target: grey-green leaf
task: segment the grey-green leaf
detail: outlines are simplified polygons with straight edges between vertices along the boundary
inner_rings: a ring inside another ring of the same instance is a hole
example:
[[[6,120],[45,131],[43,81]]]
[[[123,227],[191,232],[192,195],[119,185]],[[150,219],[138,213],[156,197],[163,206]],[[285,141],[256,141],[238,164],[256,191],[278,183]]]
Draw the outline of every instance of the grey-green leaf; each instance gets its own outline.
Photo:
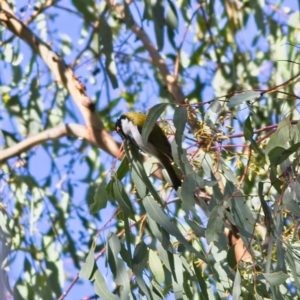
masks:
[[[285,282],[289,277],[290,276],[284,273],[285,272],[279,271],[281,272],[267,273],[263,273],[263,275],[268,282],[272,285],[277,286]]]
[[[95,292],[101,299],[106,300],[118,300],[119,298],[117,297],[112,293],[108,290],[105,280],[103,276],[99,271],[97,269],[93,277],[94,284],[94,288]]]
[[[200,259],[206,262],[206,258],[201,254],[195,248],[191,246],[187,240],[184,237],[175,224],[172,222],[170,220],[165,214],[158,204],[156,203],[152,197],[148,196],[143,200],[143,202],[145,209],[151,218],[160,225],[170,234],[177,238],[178,241],[184,245],[186,249],[194,253]]]
[[[240,93],[235,95],[230,98],[228,104],[227,103],[228,108],[231,108],[240,104],[244,103],[244,102],[253,100],[261,96],[261,92],[253,91],[245,91],[247,92]]]
[[[157,120],[165,109],[165,107],[169,104],[165,103],[161,103],[152,107],[147,115],[144,125],[143,124],[142,137],[143,143],[147,143],[149,135],[151,132]]]
[[[94,196],[94,202],[91,204],[90,209],[90,213],[93,214],[98,213],[98,211],[106,207],[108,199],[108,195],[106,189],[106,183],[104,179],[97,188],[96,192]]]

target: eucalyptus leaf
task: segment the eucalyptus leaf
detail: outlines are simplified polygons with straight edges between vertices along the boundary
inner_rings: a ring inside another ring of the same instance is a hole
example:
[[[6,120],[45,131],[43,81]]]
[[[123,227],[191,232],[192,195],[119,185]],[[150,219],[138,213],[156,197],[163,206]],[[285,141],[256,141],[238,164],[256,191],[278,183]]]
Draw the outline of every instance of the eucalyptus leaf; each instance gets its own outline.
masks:
[[[161,103],[152,107],[147,115],[144,125],[143,124],[142,137],[143,143],[146,144],[148,140],[150,134],[157,120],[165,109],[168,104],[166,103]]]
[[[147,212],[152,219],[159,224],[170,234],[177,238],[179,242],[183,244],[188,250],[193,252],[200,259],[206,262],[206,258],[190,245],[176,226],[169,219],[164,213],[162,210],[154,200],[152,197],[148,196],[144,198],[143,203]]]
[[[112,293],[108,290],[105,280],[102,274],[97,270],[94,275],[93,278],[94,289],[96,294],[102,299],[105,300],[115,300],[119,299]]]
[[[94,202],[91,204],[90,209],[90,213],[93,214],[98,213],[98,211],[106,207],[108,199],[108,195],[106,189],[106,182],[103,180],[97,188],[96,192],[94,196]]]
[[[230,98],[229,98],[227,106],[229,107],[227,108],[231,108],[238,105],[243,103],[247,101],[251,101],[256,99],[257,98],[261,96],[261,92],[253,91],[247,91],[235,95]]]
[[[289,277],[290,276],[284,273],[285,272],[279,271],[281,272],[268,273],[264,273],[262,274],[268,282],[272,285],[276,286],[281,284],[285,282]]]

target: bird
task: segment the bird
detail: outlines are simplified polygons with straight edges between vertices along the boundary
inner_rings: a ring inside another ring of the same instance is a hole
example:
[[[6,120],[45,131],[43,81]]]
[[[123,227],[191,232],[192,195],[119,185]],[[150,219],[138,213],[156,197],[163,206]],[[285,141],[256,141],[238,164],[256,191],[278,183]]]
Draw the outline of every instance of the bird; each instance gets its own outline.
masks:
[[[117,120],[115,124],[115,131],[121,136],[122,140],[130,139],[132,138],[140,149],[144,152],[149,154],[157,158],[166,170],[171,180],[174,189],[177,190],[181,185],[181,181],[177,175],[172,165],[173,161],[173,158],[171,150],[171,146],[166,136],[161,128],[158,124],[155,124],[152,130],[149,135],[147,143],[143,143],[142,134],[143,126],[146,120],[146,115],[142,113],[138,112],[126,112],[120,116]]]

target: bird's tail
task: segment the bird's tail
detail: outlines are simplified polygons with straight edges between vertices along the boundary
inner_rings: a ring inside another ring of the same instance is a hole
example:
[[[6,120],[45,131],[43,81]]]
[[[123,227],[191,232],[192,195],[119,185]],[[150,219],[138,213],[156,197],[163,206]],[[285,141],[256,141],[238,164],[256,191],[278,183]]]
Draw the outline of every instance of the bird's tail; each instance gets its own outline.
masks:
[[[172,183],[174,189],[176,190],[180,187],[182,182],[181,181],[175,171],[168,157],[165,157],[164,161],[161,161],[162,164],[166,170],[169,176]]]

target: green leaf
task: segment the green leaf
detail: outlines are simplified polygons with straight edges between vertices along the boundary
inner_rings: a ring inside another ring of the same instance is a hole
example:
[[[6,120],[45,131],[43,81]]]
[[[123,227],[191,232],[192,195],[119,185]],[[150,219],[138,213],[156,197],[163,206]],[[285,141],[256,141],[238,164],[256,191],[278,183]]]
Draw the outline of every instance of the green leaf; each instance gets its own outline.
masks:
[[[223,207],[219,205],[215,206],[211,212],[208,222],[206,232],[206,236],[205,234],[208,243],[209,243],[220,240],[220,236],[223,232],[224,226],[224,207]]]
[[[298,263],[299,258],[297,254],[297,257],[290,248],[291,247],[287,247],[286,252],[286,260],[290,267],[291,272],[294,280],[294,283],[297,289],[297,293],[299,297],[300,295],[300,287],[299,268],[299,261]],[[297,264],[295,263],[296,261],[297,263]]]
[[[254,230],[255,220],[251,211],[249,207],[245,201],[244,202],[244,197],[241,193],[236,193],[235,198],[232,198],[230,202],[230,206],[235,222],[236,226],[239,228],[241,236],[246,247],[248,247],[254,233]]]
[[[193,172],[188,175],[184,180],[181,187],[180,191],[178,191],[178,193],[182,201],[182,209],[186,211],[187,213],[195,204],[195,191],[196,187],[203,188],[204,188],[204,183],[203,179],[198,176],[195,172]]]
[[[241,291],[241,277],[238,269],[237,268],[236,272],[233,288],[232,299],[234,300],[238,300],[240,299]]]
[[[106,189],[106,183],[104,179],[97,188],[96,192],[94,196],[94,202],[91,204],[90,209],[90,213],[93,214],[98,213],[98,211],[106,207],[108,199],[108,195]]]
[[[128,274],[124,263],[118,256],[121,250],[121,247],[119,239],[116,235],[115,233],[110,233],[108,237],[108,254],[107,259],[115,279],[116,284],[117,284],[123,287],[121,291],[122,298],[127,298],[130,292],[130,287]]]
[[[149,266],[152,273],[156,281],[161,285],[164,283],[165,279],[165,275],[161,260],[160,260],[158,256],[153,250],[149,249]]]
[[[197,279],[201,289],[201,295],[203,296],[203,300],[208,300],[209,298],[209,296],[207,290],[207,286],[205,281],[203,277],[201,272],[200,267],[198,267],[194,262],[193,264],[193,268],[195,272]]]
[[[182,263],[179,256],[178,255],[174,255],[174,261],[176,276],[173,281],[173,288],[175,299],[183,299],[183,272]]]
[[[244,124],[244,133],[245,139],[251,142],[252,141],[253,133],[253,129],[251,124],[250,115],[249,115],[246,120]]]
[[[126,29],[130,29],[135,23],[132,16],[128,3],[125,0],[124,5],[124,10],[125,16],[124,20],[126,25]]]
[[[93,273],[95,265],[94,252],[95,246],[96,246],[94,241],[93,243],[86,259],[79,273],[79,277],[84,278],[88,280],[90,280],[91,277]]]
[[[146,186],[144,181],[140,173],[138,173],[139,168],[140,167],[135,164],[135,162],[136,164],[136,160],[134,163],[135,165],[133,167],[131,170],[131,176],[134,183],[136,187],[138,194],[141,197],[139,198],[143,198],[146,196],[147,190],[147,186]]]
[[[151,291],[145,283],[144,279],[143,278],[143,271],[147,264],[148,256],[148,251],[146,245],[142,242],[136,246],[136,247],[134,252],[132,269],[135,275],[137,284],[143,292],[146,295],[147,299],[152,299]]]
[[[276,166],[280,164],[289,158],[289,156],[299,150],[300,146],[300,142],[295,144],[294,145],[287,149],[280,147],[279,146],[274,148],[269,151],[268,155],[271,163]]]
[[[63,267],[59,265],[63,263],[60,261],[54,262],[46,260],[46,267],[50,274],[48,275],[48,279],[49,279],[48,283],[51,288],[51,289],[55,294],[57,299],[58,298],[59,298],[62,292],[61,287],[61,285],[62,287],[64,283],[62,280],[62,283],[59,281],[60,277],[63,277],[59,274],[64,272]]]
[[[143,202],[145,209],[151,218],[160,225],[170,234],[177,238],[178,241],[184,245],[186,249],[194,253],[200,259],[206,262],[206,258],[201,254],[193,247],[191,246],[173,222],[172,223],[159,206],[154,200],[152,197],[148,196],[143,200]]]
[[[214,128],[218,118],[223,109],[218,99],[214,99],[210,104],[204,116],[204,121],[209,127],[213,129]]]
[[[181,168],[180,169],[183,173],[183,174],[187,175],[192,172],[193,172],[193,169],[187,157],[187,153],[186,149],[181,149],[183,150],[178,149],[177,145],[174,138],[171,144],[173,158],[176,164],[177,165]],[[179,152],[180,151],[182,152]]]
[[[157,0],[153,2],[152,3],[152,13],[154,24],[154,28],[156,37],[157,45],[159,51],[162,50],[162,49],[164,45],[164,27],[165,23],[164,10],[164,0]]]
[[[288,25],[291,27],[299,30],[300,28],[299,19],[300,21],[300,11],[295,11],[294,13],[290,15],[288,22]]]
[[[119,205],[123,212],[126,216],[131,216],[135,214],[132,204],[123,186],[119,180],[115,177],[112,182],[113,182],[113,186],[114,198],[118,201]]]
[[[147,187],[154,198],[161,203],[163,202],[161,198],[157,192],[156,191],[149,179],[149,176],[147,175],[142,162],[141,159],[139,151],[138,151],[137,147],[132,146],[130,152],[125,149],[128,149],[124,147],[127,156],[130,161],[132,166],[132,170],[134,169],[135,175],[134,173],[133,179],[135,183],[135,184],[139,185],[139,189],[138,192],[141,192],[140,196],[143,195],[144,191],[143,192],[144,187],[143,186]]]
[[[278,146],[286,149],[288,147],[288,143],[290,135],[290,122],[288,118],[284,117],[280,122],[275,132],[271,136],[265,150],[266,155],[274,148]]]
[[[187,111],[186,107],[181,106],[175,108],[173,121],[176,129],[175,136],[175,140],[177,145],[178,151],[178,153],[182,153],[182,144],[183,134],[186,126],[187,118]]]
[[[177,31],[178,29],[178,17],[175,5],[174,5],[173,1],[168,0],[169,8],[168,6],[166,17],[166,23],[168,27],[172,29]]]
[[[95,4],[96,3],[92,0],[72,0],[73,5],[78,9],[78,11],[82,13],[84,17],[87,22],[92,22],[97,20],[97,16],[96,12],[97,12]]]
[[[293,186],[294,194],[293,196],[289,190],[290,189],[286,189],[283,196],[283,203],[286,207],[287,209],[291,211],[293,215],[299,217],[300,219],[300,211],[299,202],[296,202],[296,199],[300,199],[299,197],[300,195],[300,186],[298,182],[295,182],[295,186]]]
[[[106,300],[118,300],[119,298],[117,297],[112,293],[108,290],[105,280],[101,273],[100,273],[98,269],[97,269],[92,279],[94,284],[94,288],[95,292],[101,299]]]
[[[256,99],[257,98],[261,96],[261,92],[253,91],[245,91],[247,92],[240,93],[235,95],[230,98],[227,104],[228,108],[231,108],[238,105],[243,103],[247,101],[251,101]]]
[[[101,52],[102,53],[104,54],[106,59],[105,64],[105,68],[108,76],[114,89],[118,87],[118,83],[116,75],[116,68],[113,50],[113,36],[111,28],[107,22],[104,14],[101,14],[100,18],[99,35],[100,40]]]
[[[276,286],[283,284],[290,276],[281,271],[280,272],[268,273],[262,273],[262,274],[265,278],[271,285]]]
[[[145,122],[143,126],[142,133],[142,137],[143,143],[147,143],[149,136],[157,120],[165,109],[168,104],[166,103],[161,103],[152,107],[147,115]]]
[[[174,251],[170,242],[168,233],[162,228],[150,217],[148,213],[147,212],[147,216],[148,224],[152,233],[157,240],[164,246],[165,250],[169,251],[171,253],[175,252]],[[167,235],[167,239],[166,237]]]

